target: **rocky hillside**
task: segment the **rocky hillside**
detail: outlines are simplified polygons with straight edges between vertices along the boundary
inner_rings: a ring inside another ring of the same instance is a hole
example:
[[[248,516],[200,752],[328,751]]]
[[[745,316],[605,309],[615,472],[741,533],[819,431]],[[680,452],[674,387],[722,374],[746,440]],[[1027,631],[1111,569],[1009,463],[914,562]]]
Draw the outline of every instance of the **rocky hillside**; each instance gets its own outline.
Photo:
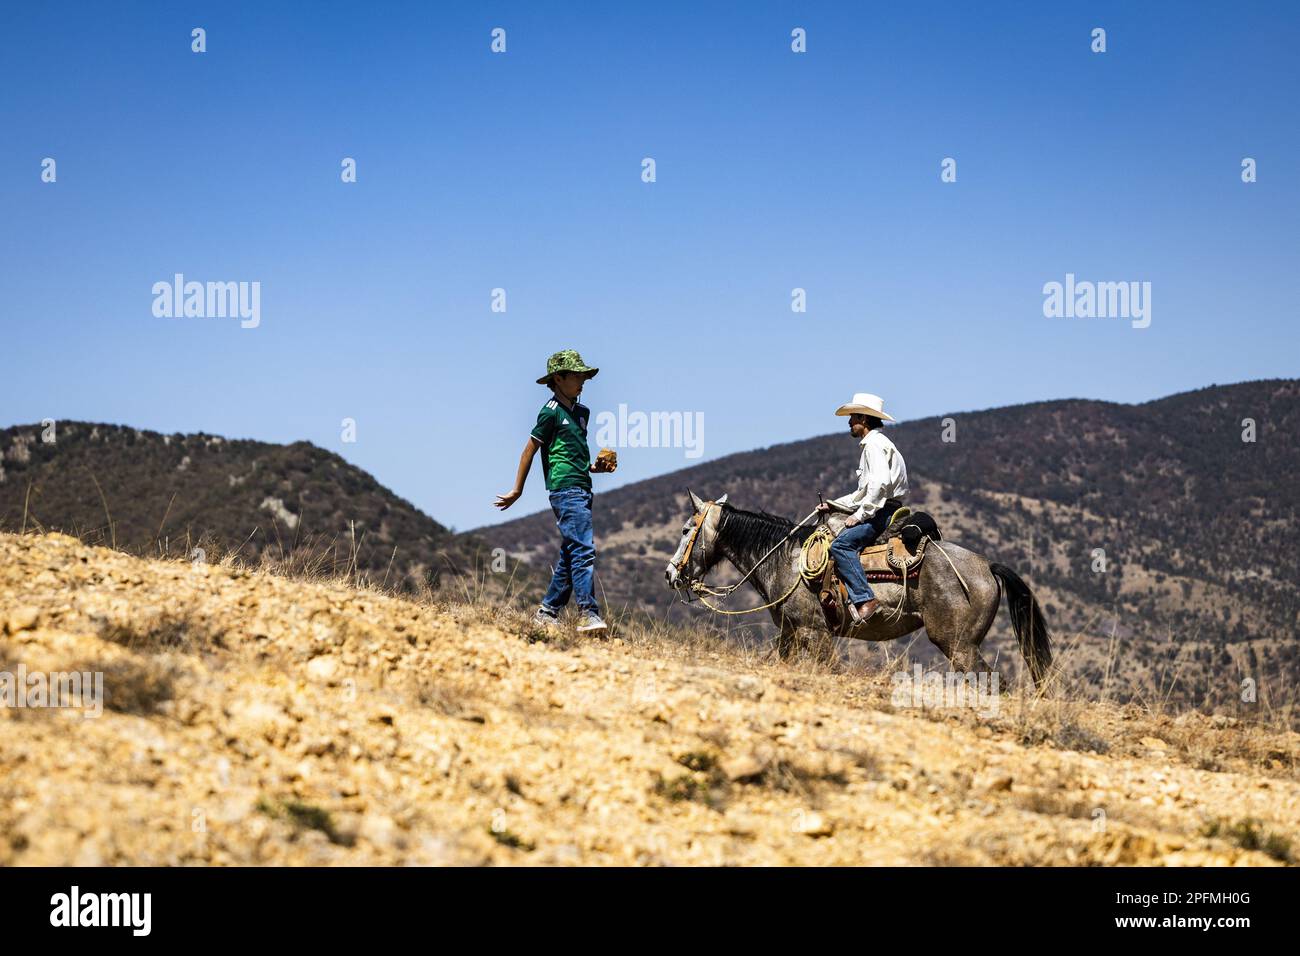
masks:
[[[292,580],[239,567],[137,558],[60,535],[0,535],[0,683],[12,694],[0,717],[0,865],[331,864],[1272,864],[1294,862],[1300,806],[1299,735],[1252,720],[1004,694],[984,709],[920,707],[894,698],[887,674],[787,665],[707,635],[627,630],[606,642],[584,643],[569,631],[540,640],[514,611],[420,602],[334,584]],[[13,676],[72,671],[103,675],[102,713],[12,706]]]
[[[198,547],[209,561],[233,551],[249,562],[265,559],[283,568],[354,574],[413,591],[461,586],[458,580],[490,567],[491,556],[474,536],[457,536],[341,457],[305,442],[283,445],[205,435],[163,434],[104,424],[58,422],[50,433],[39,424],[0,430],[0,530],[57,530],[141,554],[192,555]]]
[[[1069,675],[1099,693],[1209,707],[1238,699],[1247,680],[1278,704],[1293,700],[1300,681],[1300,652],[1295,637],[1300,615],[1300,474],[1300,381],[1276,380],[1212,387],[1139,405],[1072,400],[1047,402],[905,422],[889,431],[908,461],[914,504],[932,512],[951,540],[1017,568],[1036,590],[1064,644]],[[846,429],[839,433],[735,455],[598,495],[595,508],[601,586],[611,602],[685,620],[663,583],[663,568],[688,513],[685,488],[713,498],[727,492],[733,505],[801,518],[816,504],[818,491],[836,496],[854,488],[857,448]],[[545,512],[474,532],[537,565],[552,559],[554,520]],[[985,646],[1015,657],[1005,613]]]

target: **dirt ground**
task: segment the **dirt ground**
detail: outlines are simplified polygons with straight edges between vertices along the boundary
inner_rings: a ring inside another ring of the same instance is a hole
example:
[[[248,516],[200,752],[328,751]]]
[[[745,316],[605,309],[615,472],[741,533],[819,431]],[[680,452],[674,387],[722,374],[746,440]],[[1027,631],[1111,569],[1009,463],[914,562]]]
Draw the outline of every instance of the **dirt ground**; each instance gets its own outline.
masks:
[[[784,664],[710,640],[684,641],[631,628],[604,642],[537,633],[517,614],[471,605],[424,605],[331,582],[296,581],[235,567],[143,560],[57,535],[0,535],[0,671],[102,673],[104,697],[99,717],[74,708],[0,706],[0,864],[286,864],[719,865],[787,864],[1278,865],[1300,854],[1299,734],[1257,722],[1196,713],[1158,715],[1129,706],[1003,694],[992,716],[968,708],[898,705],[888,675]]]

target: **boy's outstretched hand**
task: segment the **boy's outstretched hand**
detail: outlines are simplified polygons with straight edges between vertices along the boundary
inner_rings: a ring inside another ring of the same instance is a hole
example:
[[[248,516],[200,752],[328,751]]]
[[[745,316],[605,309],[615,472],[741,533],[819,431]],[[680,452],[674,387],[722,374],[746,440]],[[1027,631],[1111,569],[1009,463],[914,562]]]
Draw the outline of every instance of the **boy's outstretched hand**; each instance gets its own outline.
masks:
[[[497,499],[494,503],[494,506],[501,510],[507,509],[521,496],[522,492],[518,490],[512,490],[511,492],[497,495]]]

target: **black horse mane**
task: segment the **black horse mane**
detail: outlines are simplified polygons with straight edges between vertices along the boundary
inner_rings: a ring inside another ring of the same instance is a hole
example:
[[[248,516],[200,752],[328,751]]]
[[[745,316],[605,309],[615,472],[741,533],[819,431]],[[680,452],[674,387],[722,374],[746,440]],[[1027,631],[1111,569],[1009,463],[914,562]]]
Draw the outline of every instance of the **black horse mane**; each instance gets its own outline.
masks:
[[[795,523],[790,519],[763,511],[752,512],[736,508],[727,503],[722,506],[723,514],[718,533],[719,539],[725,534],[729,543],[739,551],[746,552],[769,549],[791,532]],[[815,528],[806,525],[795,532],[790,540],[801,546]]]

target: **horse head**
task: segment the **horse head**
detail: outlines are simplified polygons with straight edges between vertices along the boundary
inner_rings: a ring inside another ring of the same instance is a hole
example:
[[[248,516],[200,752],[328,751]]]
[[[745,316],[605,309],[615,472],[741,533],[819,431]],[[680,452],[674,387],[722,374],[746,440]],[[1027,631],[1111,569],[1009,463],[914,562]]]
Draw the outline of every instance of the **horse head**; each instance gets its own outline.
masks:
[[[723,511],[727,498],[726,493],[714,501],[704,501],[688,489],[687,493],[693,513],[683,526],[678,546],[667,566],[665,573],[668,586],[676,591],[703,579],[722,557],[716,545]]]

